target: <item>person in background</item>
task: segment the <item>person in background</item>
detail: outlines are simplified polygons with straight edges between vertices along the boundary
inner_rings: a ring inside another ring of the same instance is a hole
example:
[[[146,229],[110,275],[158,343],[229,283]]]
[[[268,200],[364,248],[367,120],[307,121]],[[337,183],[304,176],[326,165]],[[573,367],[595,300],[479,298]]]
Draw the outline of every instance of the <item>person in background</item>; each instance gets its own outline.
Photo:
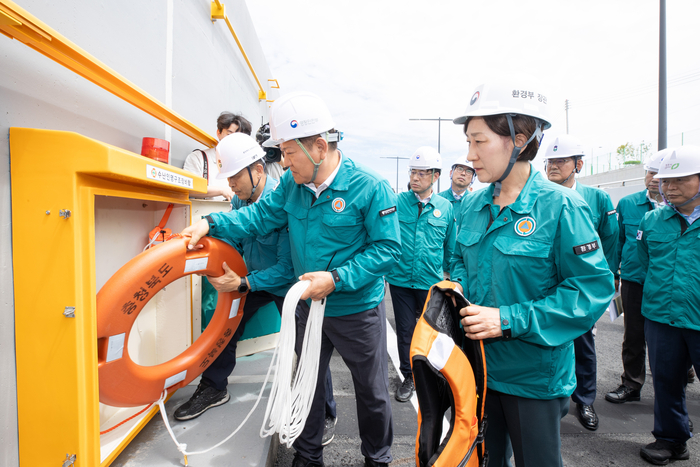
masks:
[[[609,195],[601,189],[586,186],[576,181],[575,174],[580,173],[583,166],[583,146],[578,139],[569,135],[561,135],[553,140],[548,146],[545,155],[547,176],[549,180],[564,187],[573,189],[579,193],[590,207],[591,219],[601,241],[602,248],[611,271],[616,277],[619,263],[618,254],[619,229],[615,210]],[[589,331],[574,340],[577,387],[571,397],[576,406],[578,419],[584,428],[594,431],[599,427],[599,420],[593,405],[596,395],[597,366],[594,333],[594,326]]]
[[[618,216],[619,233],[618,256],[620,260],[621,297],[624,311],[624,335],[622,345],[622,355],[623,371],[619,387],[605,395],[605,400],[614,403],[622,403],[640,400],[642,387],[645,381],[646,371],[646,343],[644,331],[645,320],[642,314],[643,285],[646,277],[646,272],[639,261],[636,238],[640,223],[646,213],[662,205],[663,200],[659,192],[659,181],[653,177],[658,173],[661,159],[671,150],[666,149],[656,152],[645,164],[645,189],[624,197],[620,200],[616,209]]]
[[[410,357],[410,346],[417,319],[421,315],[429,290],[432,285],[443,280],[443,263],[448,264],[453,252],[455,240],[455,224],[452,205],[442,197],[434,195],[433,184],[439,179],[442,166],[441,156],[435,149],[426,146],[418,148],[409,160],[409,175],[411,190],[398,195],[398,213],[401,232],[402,255],[399,262],[386,277],[390,290],[394,311],[400,367],[404,380],[394,396],[400,402],[405,402],[411,399],[414,389]]]
[[[469,145],[468,157],[480,182],[492,185],[464,198],[451,275],[456,287],[472,304],[460,310],[462,324],[467,338],[484,341],[488,377],[485,410],[488,420],[485,441],[490,467],[510,466],[512,454],[518,467],[562,466],[560,430],[560,420],[568,411],[569,397],[576,387],[573,340],[589,330],[606,309],[614,293],[613,276],[604,257],[588,205],[576,192],[547,181],[529,162],[536,156],[542,131],[549,128],[547,94],[538,84],[525,79],[512,78],[511,83],[487,83],[477,87],[464,114],[453,121],[462,126]]]
[[[284,161],[280,149],[277,147],[263,147],[266,153],[265,156],[265,168],[266,174],[280,180],[285,170]],[[270,132],[269,123],[265,123],[259,128],[256,134],[256,139],[262,146],[264,142],[270,138]]]
[[[463,198],[469,194],[475,178],[475,172],[465,154],[458,158],[452,166],[450,173],[451,187],[438,194],[452,203],[457,227],[460,223],[460,204]]]
[[[388,361],[383,277],[395,266],[402,254],[395,195],[387,181],[370,169],[356,163],[337,149],[340,135],[324,102],[316,95],[306,92],[295,92],[284,95],[272,104],[270,114],[271,137],[265,146],[279,145],[288,168],[275,191],[252,205],[227,213],[214,213],[184,230],[182,235],[191,236],[189,248],[196,248],[198,240],[206,234],[234,242],[288,228],[295,276],[311,283],[300,299],[326,300],[318,378],[312,405],[304,429],[294,443],[295,453],[292,467],[323,467],[323,437],[325,413],[325,377],[333,350],[337,350],[352,374],[357,406],[357,419],[366,467],[387,467],[392,460],[391,449],[393,438],[391,403],[388,391]]]
[[[698,283],[700,252],[698,241],[700,210],[700,146],[683,146],[672,150],[661,159],[658,173],[653,177],[660,182],[660,192],[666,205],[646,213],[640,224],[636,237],[639,260],[646,273],[643,289],[642,314],[645,319],[644,333],[646,338],[655,397],[654,402],[654,428],[652,432],[655,441],[639,450],[641,457],[652,464],[665,465],[671,460],[687,460],[690,456],[686,442],[691,437],[686,400],[687,370],[700,364],[700,290]]]
[[[175,419],[183,421],[196,418],[209,409],[226,403],[230,398],[227,388],[229,376],[235,368],[237,344],[244,332],[246,324],[262,306],[274,302],[281,313],[286,292],[296,281],[293,271],[289,235],[286,229],[276,229],[266,234],[244,239],[234,245],[244,258],[249,272],[245,277],[240,277],[224,263],[225,275],[207,278],[217,292],[237,291],[246,295],[243,316],[231,340],[210,366],[203,372],[200,383],[191,398],[177,409],[174,414]],[[252,137],[242,133],[235,133],[222,141],[218,146],[220,173],[216,176],[227,181],[234,195],[231,201],[233,211],[255,204],[274,191],[279,182],[264,173],[264,151]]]
[[[215,201],[230,201],[234,195],[229,186],[226,178],[218,178],[219,171],[216,148],[209,148],[205,150],[195,150],[186,157],[183,169],[207,179],[207,194],[191,193],[192,198],[203,198]],[[217,119],[217,127],[216,136],[220,142],[226,137],[235,133],[251,134],[251,126],[249,121],[243,117],[224,110]],[[214,313],[218,296],[216,291],[205,276],[201,279],[201,330],[204,331]]]
[[[206,179],[208,183],[208,189],[206,194],[192,193],[190,197],[197,198],[203,198],[220,201],[231,200],[233,195],[225,179],[218,178],[219,170],[217,163],[216,148],[209,148],[205,150],[195,150],[188,155],[183,166],[183,169]],[[249,121],[243,117],[224,110],[217,119],[217,128],[216,135],[218,140],[221,141],[228,135],[239,132],[249,135],[251,134],[251,125]]]

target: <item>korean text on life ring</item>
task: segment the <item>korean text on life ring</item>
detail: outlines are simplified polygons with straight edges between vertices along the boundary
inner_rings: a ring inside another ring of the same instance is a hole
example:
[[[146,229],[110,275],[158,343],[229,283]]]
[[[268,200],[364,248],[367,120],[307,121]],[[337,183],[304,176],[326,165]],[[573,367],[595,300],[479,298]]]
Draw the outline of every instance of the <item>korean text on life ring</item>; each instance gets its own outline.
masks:
[[[234,248],[224,242],[205,236],[199,243],[205,247],[199,250],[187,250],[188,238],[177,238],[158,245],[136,256],[115,273],[102,287],[96,297],[98,352],[99,391],[100,402],[113,406],[126,407],[145,405],[156,401],[166,388],[171,392],[188,384],[204,371],[224,349],[235,332],[242,317],[245,297],[236,292],[219,293],[217,307],[210,323],[200,337],[180,355],[164,363],[153,366],[140,366],[130,358],[128,350],[129,334],[136,319],[143,307],[158,291],[179,278],[194,273],[213,276],[223,275],[223,261],[242,278],[248,273],[242,258]]]

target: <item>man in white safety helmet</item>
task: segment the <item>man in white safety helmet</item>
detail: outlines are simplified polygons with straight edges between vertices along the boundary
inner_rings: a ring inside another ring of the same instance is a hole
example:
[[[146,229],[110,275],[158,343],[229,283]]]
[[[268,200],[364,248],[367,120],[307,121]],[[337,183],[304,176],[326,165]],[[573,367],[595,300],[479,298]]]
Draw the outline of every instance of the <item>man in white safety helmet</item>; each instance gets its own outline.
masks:
[[[584,153],[582,143],[575,137],[568,135],[560,135],[548,145],[545,154],[547,175],[549,180],[567,188],[572,188],[580,194],[591,209],[593,224],[600,238],[602,248],[611,271],[617,279],[618,257],[619,227],[610,196],[601,189],[586,186],[576,181],[575,175],[582,170]],[[574,346],[576,362],[576,376],[577,386],[571,398],[576,405],[578,418],[583,427],[596,431],[600,422],[593,406],[596,396],[597,364],[593,327],[589,331],[574,340]]]
[[[411,191],[402,192],[398,197],[398,212],[401,231],[402,255],[399,262],[385,278],[390,286],[395,319],[400,369],[404,379],[395,396],[396,400],[403,402],[409,401],[414,391],[414,385],[410,357],[410,346],[417,319],[421,315],[430,287],[443,279],[443,265],[449,264],[455,243],[455,223],[452,205],[445,198],[433,194],[433,184],[439,179],[442,166],[441,156],[434,148],[425,146],[417,149],[409,160],[409,179]]]
[[[245,259],[249,272],[247,276],[241,278],[224,263],[223,267],[225,274],[221,277],[206,277],[217,292],[237,291],[246,295],[243,318],[227,346],[211,365],[203,372],[200,384],[190,399],[179,407],[173,415],[178,420],[189,420],[197,417],[210,408],[225,404],[230,397],[227,391],[228,379],[236,364],[236,346],[245,329],[245,325],[258,310],[269,303],[274,302],[281,313],[285,295],[295,280],[292,265],[289,236],[285,228],[252,238],[242,238],[237,247]],[[217,177],[227,181],[234,195],[230,201],[234,211],[253,204],[273,192],[279,182],[265,174],[263,157],[266,153],[253,138],[243,133],[234,133],[223,139],[217,148]]]
[[[654,427],[652,434],[657,440],[641,449],[640,456],[652,464],[664,465],[673,460],[689,459],[690,455],[686,443],[691,436],[686,400],[687,373],[690,367],[700,365],[700,289],[698,285],[700,250],[698,243],[700,208],[700,146],[682,146],[672,150],[662,158],[656,179],[660,180],[660,192],[667,205],[647,212],[641,222],[636,236],[639,260],[646,273],[643,290],[642,314],[646,320],[644,328],[654,389]]]
[[[468,195],[475,178],[475,172],[471,163],[467,160],[467,156],[463,155],[458,158],[452,166],[450,173],[451,187],[438,194],[451,202],[457,225],[459,227],[460,217],[460,204],[463,198]]]
[[[624,332],[622,344],[622,354],[623,371],[619,387],[605,395],[606,401],[618,404],[633,401],[639,401],[646,374],[646,343],[644,330],[645,319],[642,315],[643,284],[646,278],[646,270],[642,268],[638,255],[636,238],[640,223],[646,213],[662,205],[663,200],[659,191],[659,180],[653,177],[659,172],[660,162],[672,149],[664,149],[653,154],[644,164],[645,174],[645,189],[621,198],[616,208],[618,217],[619,235],[618,253],[620,276],[620,285],[616,284],[616,291],[619,287],[624,311]]]
[[[323,382],[334,349],[338,351],[351,372],[354,381],[362,452],[367,467],[385,467],[392,461],[391,448],[393,437],[391,403],[388,391],[388,368],[384,298],[384,276],[391,271],[402,253],[395,196],[388,182],[372,170],[357,164],[337,149],[340,135],[324,102],[316,95],[306,92],[296,92],[282,96],[272,104],[270,112],[271,137],[264,145],[279,145],[287,169],[276,190],[251,205],[229,213],[214,213],[182,232],[191,236],[190,248],[195,248],[199,239],[208,234],[233,242],[283,229],[289,231],[294,274],[301,279],[311,281],[301,299],[326,300],[319,370],[320,377],[304,429],[294,443],[295,455],[292,467],[323,467],[323,445],[325,389]]]

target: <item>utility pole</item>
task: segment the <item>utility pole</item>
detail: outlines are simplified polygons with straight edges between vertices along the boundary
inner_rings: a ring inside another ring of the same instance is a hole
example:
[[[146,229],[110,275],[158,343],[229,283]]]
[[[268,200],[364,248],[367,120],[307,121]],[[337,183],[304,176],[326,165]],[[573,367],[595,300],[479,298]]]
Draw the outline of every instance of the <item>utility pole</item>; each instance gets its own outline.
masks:
[[[440,154],[440,149],[441,127],[441,121],[453,121],[453,118],[443,118],[437,117],[439,118],[409,118],[409,121],[438,121],[438,129],[437,150]],[[440,192],[440,180],[438,177],[438,184],[437,191]]]
[[[390,156],[383,157],[385,156],[383,156],[379,158],[396,159],[396,194],[398,195],[399,191],[398,180],[399,169],[398,165],[400,159],[406,160],[410,159],[406,157]]]
[[[569,125],[568,112],[569,108],[570,108],[568,99],[566,99],[565,102],[566,120],[566,134],[569,134]]]
[[[660,24],[659,47],[659,109],[658,132],[658,145],[657,150],[667,149],[667,84],[666,61],[666,0],[660,0]]]

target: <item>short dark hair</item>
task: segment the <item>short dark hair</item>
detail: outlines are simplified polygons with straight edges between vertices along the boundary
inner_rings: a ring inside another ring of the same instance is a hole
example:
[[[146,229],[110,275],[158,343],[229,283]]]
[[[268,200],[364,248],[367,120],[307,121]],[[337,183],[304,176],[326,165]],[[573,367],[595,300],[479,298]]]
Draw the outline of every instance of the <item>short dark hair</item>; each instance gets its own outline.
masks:
[[[482,118],[491,131],[498,135],[510,138],[511,136],[507,118],[505,114],[493,115],[477,117],[469,117],[464,124],[464,133],[466,134],[469,122],[474,118]],[[517,114],[511,116],[515,134],[522,134],[529,139],[531,135],[535,132],[540,122],[533,117]],[[538,138],[534,138],[517,158],[518,161],[532,161],[536,157],[539,146]]]
[[[232,124],[236,124],[238,127],[238,132],[246,134],[251,136],[252,128],[251,123],[247,119],[240,115],[234,114],[227,111],[223,111],[217,119],[217,127],[219,132],[229,128]]]
[[[252,170],[256,165],[261,165],[263,168],[264,169],[266,165],[264,158],[265,157],[258,159],[250,164],[249,164],[248,168],[249,166]]]
[[[323,136],[319,134],[320,135],[308,136],[310,137],[299,138],[299,140],[306,148],[310,150],[313,144],[319,137],[323,138]],[[328,150],[333,151],[337,149],[337,142],[328,142]],[[327,132],[330,133],[337,133],[336,129],[332,129]]]

